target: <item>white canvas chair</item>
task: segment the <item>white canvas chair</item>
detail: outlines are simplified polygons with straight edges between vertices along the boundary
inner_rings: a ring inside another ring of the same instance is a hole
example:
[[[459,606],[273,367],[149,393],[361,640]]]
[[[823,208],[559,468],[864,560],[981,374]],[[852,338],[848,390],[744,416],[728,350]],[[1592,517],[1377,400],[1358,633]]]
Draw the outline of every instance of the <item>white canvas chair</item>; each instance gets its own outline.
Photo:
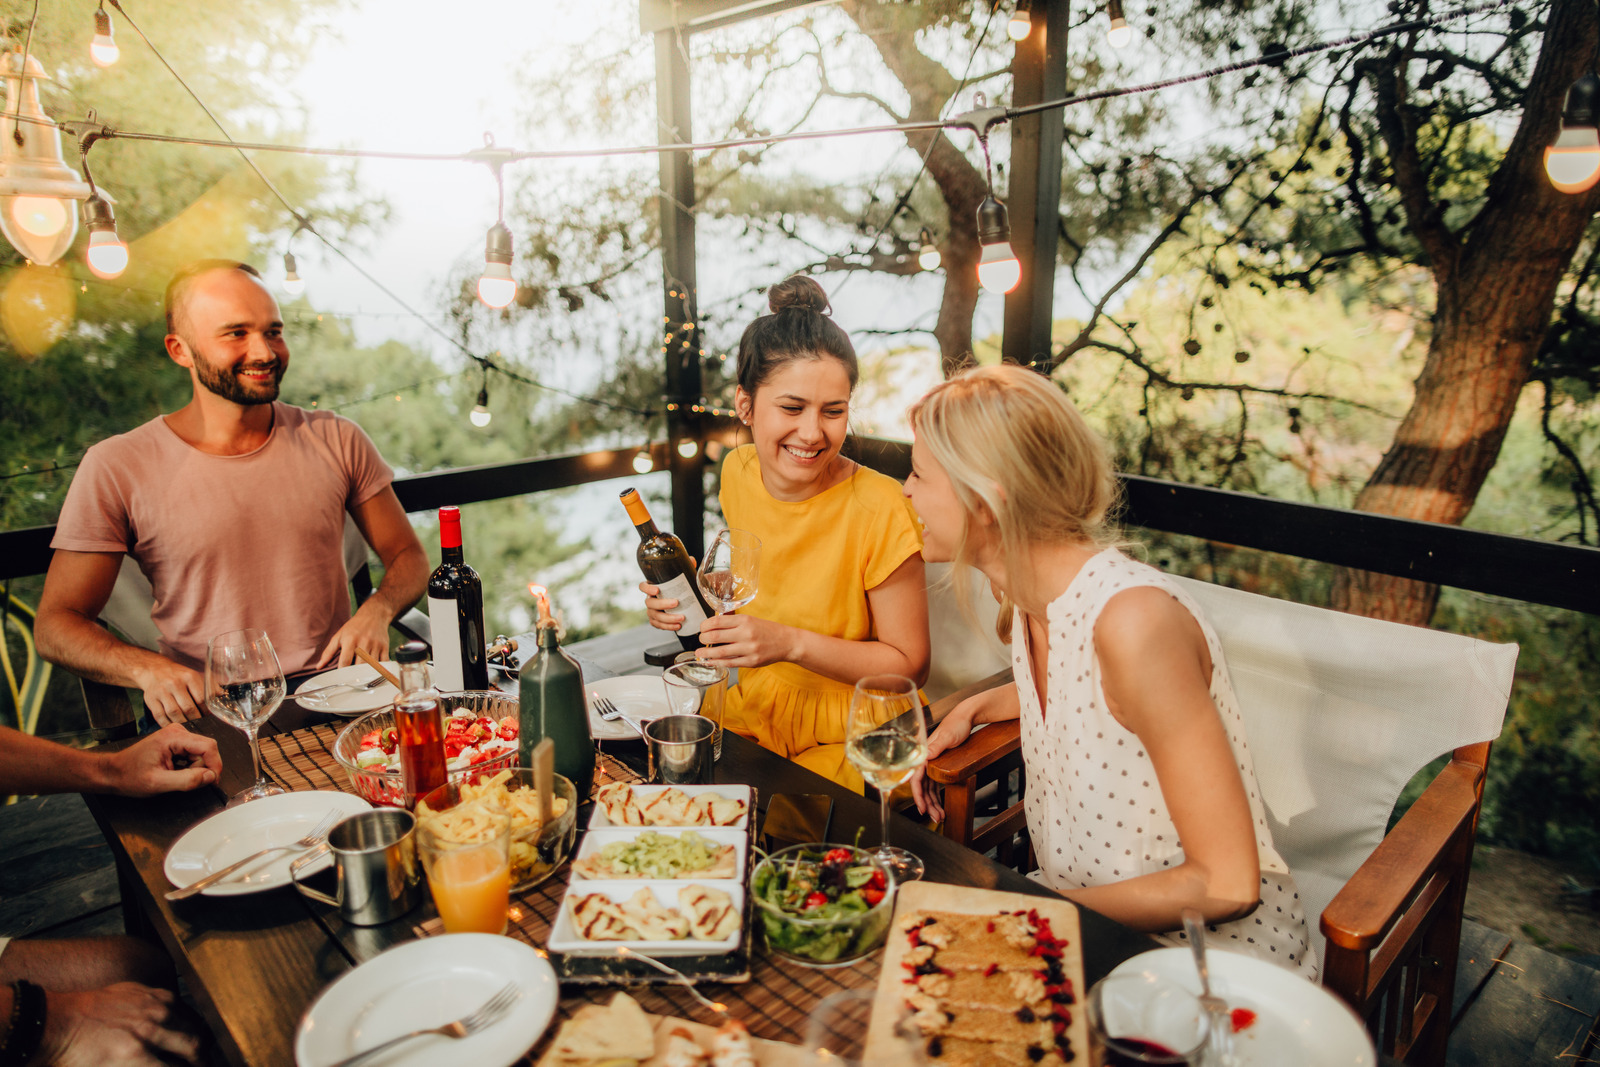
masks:
[[[1289,602],[1180,578],[1218,633],[1238,698],[1275,843],[1293,871],[1307,906],[1326,938],[1323,983],[1361,1012],[1385,1052],[1409,1063],[1443,1063],[1466,883],[1490,742],[1499,735],[1510,694],[1518,648]],[[974,834],[970,788],[981,771],[1018,751],[1015,722],[979,729],[966,744],[930,762],[929,777],[946,784],[946,836],[984,851],[1026,826],[1020,802]],[[1407,782],[1429,762],[1448,753],[1453,758],[1399,823],[1385,835],[1394,804]]]

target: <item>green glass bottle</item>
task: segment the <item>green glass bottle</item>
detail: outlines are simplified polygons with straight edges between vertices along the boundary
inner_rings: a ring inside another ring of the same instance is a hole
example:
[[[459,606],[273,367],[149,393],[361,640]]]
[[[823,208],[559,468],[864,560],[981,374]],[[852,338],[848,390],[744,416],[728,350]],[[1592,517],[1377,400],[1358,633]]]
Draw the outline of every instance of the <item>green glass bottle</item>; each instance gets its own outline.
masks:
[[[540,595],[540,616],[537,633],[537,651],[521,665],[519,703],[519,766],[530,766],[532,749],[544,736],[552,739],[555,751],[555,771],[571,780],[582,803],[592,790],[595,750],[590,731],[581,667],[559,647],[557,625],[549,612],[547,599]]]

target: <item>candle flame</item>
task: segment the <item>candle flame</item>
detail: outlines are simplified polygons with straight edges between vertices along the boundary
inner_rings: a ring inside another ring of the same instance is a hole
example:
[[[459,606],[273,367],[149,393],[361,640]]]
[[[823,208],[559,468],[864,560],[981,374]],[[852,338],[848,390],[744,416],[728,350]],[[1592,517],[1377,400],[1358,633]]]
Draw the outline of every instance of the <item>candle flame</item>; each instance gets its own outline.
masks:
[[[539,620],[542,625],[548,620],[553,620],[547,587],[537,583],[529,583],[528,590],[530,596],[534,597],[537,603]]]

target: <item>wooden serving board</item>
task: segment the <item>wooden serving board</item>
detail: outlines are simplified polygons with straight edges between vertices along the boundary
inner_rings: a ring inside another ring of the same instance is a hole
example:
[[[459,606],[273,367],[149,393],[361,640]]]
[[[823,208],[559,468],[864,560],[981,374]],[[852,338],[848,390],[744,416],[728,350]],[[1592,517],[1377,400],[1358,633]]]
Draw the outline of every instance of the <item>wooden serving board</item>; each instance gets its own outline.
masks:
[[[1082,1004],[1087,992],[1084,974],[1078,907],[1066,900],[920,881],[903,884],[897,891],[896,906],[884,952],[877,992],[869,1025],[864,1063],[891,1063],[904,1046],[895,1036],[895,1027],[907,1010],[903,998],[903,980],[907,973],[901,962],[911,946],[908,937],[900,928],[901,918],[915,911],[925,910],[977,915],[989,915],[1033,909],[1049,921],[1054,934],[1067,942],[1062,959],[1063,970],[1076,996],[1067,1033],[1079,1063],[1089,1063],[1089,1037]]]

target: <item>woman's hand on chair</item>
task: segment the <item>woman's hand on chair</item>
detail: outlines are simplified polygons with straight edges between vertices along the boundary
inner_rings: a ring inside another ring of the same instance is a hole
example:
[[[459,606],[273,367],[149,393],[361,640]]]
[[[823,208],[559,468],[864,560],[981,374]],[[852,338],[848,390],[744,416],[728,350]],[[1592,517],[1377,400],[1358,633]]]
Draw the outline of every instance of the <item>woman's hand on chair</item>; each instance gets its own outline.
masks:
[[[720,614],[706,620],[700,631],[702,646],[698,656],[701,660],[730,668],[755,668],[778,662],[791,662],[797,658],[793,627],[748,615]]]
[[[976,709],[976,701],[969,699],[951,710],[928,737],[928,757],[930,761],[942,753],[963,744],[973,731],[973,713]],[[926,764],[916,770],[910,781],[913,796],[919,811],[936,823],[943,818],[944,810],[937,790],[933,789],[926,780]]]

